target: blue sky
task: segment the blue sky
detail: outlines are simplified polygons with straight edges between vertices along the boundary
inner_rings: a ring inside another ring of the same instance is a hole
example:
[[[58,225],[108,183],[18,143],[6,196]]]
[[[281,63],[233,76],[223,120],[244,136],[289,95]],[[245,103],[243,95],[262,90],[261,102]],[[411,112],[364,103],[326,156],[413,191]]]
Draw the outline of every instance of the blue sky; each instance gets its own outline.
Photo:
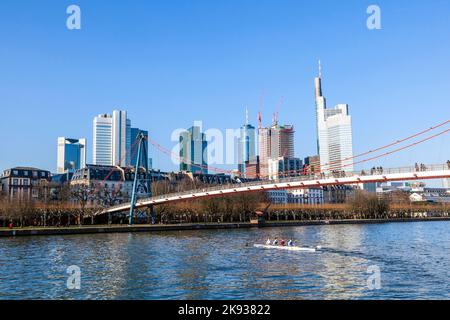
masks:
[[[404,137],[450,118],[450,4],[448,0],[418,1],[310,0],[275,1],[263,0],[202,0],[120,1],[8,0],[0,3],[0,169],[21,165],[31,165],[55,171],[57,136],[88,138],[88,162],[92,155],[92,118],[99,113],[109,113],[115,108],[127,110],[134,126],[149,130],[151,138],[170,149],[174,146],[169,137],[174,129],[191,126],[194,120],[202,120],[205,128],[237,128],[244,122],[244,106],[248,105],[252,124],[256,124],[256,116],[264,91],[263,120],[268,125],[282,95],[285,101],[280,110],[280,122],[293,124],[296,129],[296,155],[302,158],[316,153],[313,79],[317,73],[317,60],[321,58],[323,66],[323,88],[330,107],[338,103],[348,103],[353,120],[354,150],[356,154]],[[416,162],[441,163],[450,158],[450,136],[443,136],[408,151],[364,165],[403,166]],[[382,30],[369,31],[366,26],[366,7],[374,3],[380,6],[382,14]],[[82,29],[71,31],[66,28],[66,8],[72,4],[80,5],[82,13]],[[151,148],[155,167],[170,170],[175,168],[165,155],[159,155]]]

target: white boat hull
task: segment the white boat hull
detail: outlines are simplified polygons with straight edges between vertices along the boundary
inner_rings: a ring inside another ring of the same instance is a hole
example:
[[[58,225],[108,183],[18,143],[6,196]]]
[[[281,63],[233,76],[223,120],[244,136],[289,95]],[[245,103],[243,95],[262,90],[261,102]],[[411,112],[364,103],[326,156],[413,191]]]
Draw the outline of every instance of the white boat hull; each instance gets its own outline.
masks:
[[[253,246],[257,248],[270,249],[274,249],[291,251],[310,252],[315,252],[318,250],[315,248],[311,248],[292,246],[284,246],[268,245],[256,244]]]

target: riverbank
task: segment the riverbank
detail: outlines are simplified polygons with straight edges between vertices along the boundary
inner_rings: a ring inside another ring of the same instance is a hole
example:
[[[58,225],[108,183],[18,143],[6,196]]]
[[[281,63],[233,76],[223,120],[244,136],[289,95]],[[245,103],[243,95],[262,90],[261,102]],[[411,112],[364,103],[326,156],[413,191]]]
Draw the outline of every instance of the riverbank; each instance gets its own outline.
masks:
[[[232,229],[245,228],[243,229],[256,228],[285,227],[319,225],[365,224],[390,223],[430,221],[450,221],[450,217],[429,217],[427,218],[409,218],[375,219],[353,219],[331,220],[292,221],[270,221],[263,224],[253,224],[249,222],[239,223],[195,223],[173,224],[141,225],[127,226],[129,225],[116,225],[112,226],[104,225],[84,226],[62,227],[38,227],[16,228],[10,229],[4,228],[0,228],[0,237],[33,236],[66,235],[88,234],[111,233],[151,232],[178,231],[197,230]]]

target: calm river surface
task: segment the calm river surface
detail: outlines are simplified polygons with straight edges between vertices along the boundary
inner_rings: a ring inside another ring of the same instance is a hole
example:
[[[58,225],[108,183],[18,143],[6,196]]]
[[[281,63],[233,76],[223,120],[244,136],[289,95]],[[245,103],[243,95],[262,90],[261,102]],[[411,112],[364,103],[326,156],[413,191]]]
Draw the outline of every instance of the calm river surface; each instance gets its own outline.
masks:
[[[450,299],[450,222],[416,222],[361,225],[342,225],[208,231],[208,230],[156,233],[112,234],[9,238],[0,239],[0,299],[385,299]],[[262,243],[269,237],[294,238],[304,246],[322,245],[325,249],[319,253],[302,253],[252,248],[253,243]],[[81,273],[81,290],[71,290],[67,289],[67,268],[73,265],[79,266]],[[380,268],[381,289],[370,290],[366,282],[371,275],[367,272],[370,265]]]

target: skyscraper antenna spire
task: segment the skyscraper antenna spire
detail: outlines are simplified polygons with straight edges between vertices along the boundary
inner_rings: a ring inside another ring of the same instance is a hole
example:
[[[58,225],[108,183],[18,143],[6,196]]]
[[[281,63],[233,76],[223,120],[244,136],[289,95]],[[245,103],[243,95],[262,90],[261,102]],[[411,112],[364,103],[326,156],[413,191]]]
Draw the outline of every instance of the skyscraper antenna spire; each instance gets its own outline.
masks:
[[[245,124],[248,125],[249,123],[248,108],[246,105],[245,116]]]
[[[319,58],[318,64],[319,74],[319,78],[323,77],[322,76],[322,70],[321,61]]]

